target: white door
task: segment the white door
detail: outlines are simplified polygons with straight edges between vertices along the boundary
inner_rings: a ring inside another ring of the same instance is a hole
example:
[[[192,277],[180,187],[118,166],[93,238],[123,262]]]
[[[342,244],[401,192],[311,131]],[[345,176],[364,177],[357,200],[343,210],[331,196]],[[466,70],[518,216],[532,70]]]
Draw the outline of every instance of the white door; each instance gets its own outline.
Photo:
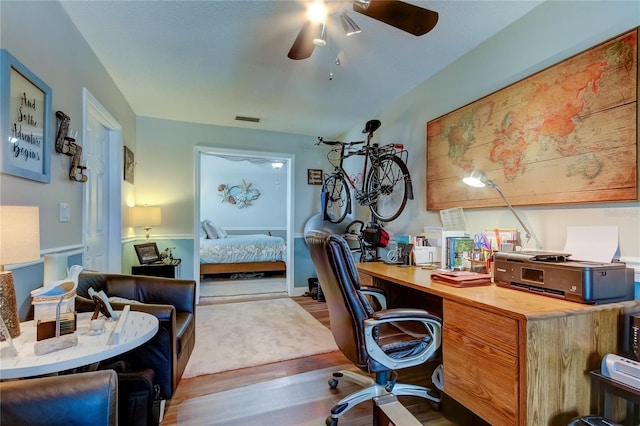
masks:
[[[109,130],[98,122],[94,115],[88,114],[86,125],[86,136],[83,149],[83,156],[86,161],[88,179],[86,183],[85,198],[86,238],[85,268],[97,271],[108,272],[108,245],[109,223],[106,219],[108,215],[108,203],[106,197],[108,191],[106,173],[108,169],[105,164],[108,154]]]
[[[121,126],[95,98],[88,90],[83,89],[83,118],[84,126],[81,144],[83,148],[83,160],[87,166],[86,173],[88,177],[83,196],[83,225],[85,240],[84,267],[95,271],[117,273],[121,272],[121,246],[122,236],[121,213],[121,173],[123,161],[122,157]]]

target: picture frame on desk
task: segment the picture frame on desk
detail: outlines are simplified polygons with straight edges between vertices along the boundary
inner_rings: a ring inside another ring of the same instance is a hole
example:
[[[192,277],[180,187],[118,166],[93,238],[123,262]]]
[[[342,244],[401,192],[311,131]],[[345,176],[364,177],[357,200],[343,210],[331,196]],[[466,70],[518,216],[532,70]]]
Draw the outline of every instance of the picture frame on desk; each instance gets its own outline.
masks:
[[[156,243],[147,243],[143,244],[135,244],[134,247],[140,264],[148,264],[155,263],[160,261],[160,254],[157,247]]]
[[[43,183],[50,183],[50,170],[52,135],[52,89],[5,49],[0,49],[0,94],[0,116],[2,132],[2,155],[1,172]]]

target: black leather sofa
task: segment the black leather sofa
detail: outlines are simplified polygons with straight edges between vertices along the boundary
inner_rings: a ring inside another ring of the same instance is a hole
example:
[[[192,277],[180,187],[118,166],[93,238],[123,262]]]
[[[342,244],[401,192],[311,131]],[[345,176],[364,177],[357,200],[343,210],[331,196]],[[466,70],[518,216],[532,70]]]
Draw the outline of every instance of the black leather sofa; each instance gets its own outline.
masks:
[[[195,345],[195,316],[196,294],[195,281],[122,274],[84,273],[79,276],[76,300],[76,310],[79,312],[94,311],[95,305],[88,295],[88,289],[93,288],[97,293],[101,290],[109,297],[117,297],[142,303],[115,302],[111,304],[114,310],[121,310],[128,303],[132,311],[141,311],[155,315],[159,320],[159,330],[155,337],[143,345],[119,357],[136,370],[151,368],[155,373],[156,382],[159,386],[160,399],[170,399],[174,394]]]
[[[0,425],[34,425],[63,426],[76,425],[109,426],[118,424],[117,413],[118,382],[116,373],[112,370],[7,381],[0,382]]]

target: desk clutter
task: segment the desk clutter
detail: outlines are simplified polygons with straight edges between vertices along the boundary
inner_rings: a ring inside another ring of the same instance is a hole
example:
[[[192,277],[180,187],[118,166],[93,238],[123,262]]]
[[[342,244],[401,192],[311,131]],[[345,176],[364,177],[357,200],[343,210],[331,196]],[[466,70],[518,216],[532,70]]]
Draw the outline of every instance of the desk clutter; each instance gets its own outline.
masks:
[[[81,265],[75,265],[68,268],[66,277],[60,280],[54,280],[31,292],[34,309],[35,343],[33,347],[34,354],[39,356],[79,345],[77,332],[78,327],[78,319],[75,307],[76,291],[80,274],[83,269]],[[100,335],[104,330],[104,319],[97,320],[100,314],[117,322],[111,334],[111,343],[117,344],[125,328],[129,306],[127,305],[121,314],[117,314],[113,311],[106,295],[102,291],[96,292],[90,289],[90,294],[96,305],[96,309],[90,321],[89,335]],[[102,320],[102,327],[96,327]],[[14,347],[12,352],[17,353]]]
[[[516,247],[518,236],[518,230],[511,228],[488,228],[484,231],[471,236],[466,230],[445,230],[439,227],[425,227],[422,235],[415,236],[405,235],[396,235],[395,240],[399,248],[408,247],[413,260],[404,263],[450,271],[457,270],[464,270],[482,273],[489,273],[493,254],[498,251],[513,251]]]
[[[479,273],[470,271],[450,271],[452,272],[432,273],[430,276],[431,280],[434,282],[450,285],[456,287],[467,287],[489,285],[491,284],[491,275],[483,273]]]
[[[67,270],[67,276],[63,279],[50,282],[31,292],[34,309],[34,323],[36,327],[36,342],[34,346],[34,354],[39,356],[78,345],[78,338],[75,332],[77,328],[77,319],[75,311],[75,300],[78,278],[83,268],[77,264]]]

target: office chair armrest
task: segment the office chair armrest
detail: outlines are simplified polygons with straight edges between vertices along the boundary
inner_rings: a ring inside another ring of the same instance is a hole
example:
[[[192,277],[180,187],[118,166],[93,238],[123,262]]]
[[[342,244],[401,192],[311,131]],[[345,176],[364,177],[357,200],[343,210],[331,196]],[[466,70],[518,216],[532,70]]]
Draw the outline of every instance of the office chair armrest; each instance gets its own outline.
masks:
[[[437,351],[441,344],[442,325],[440,318],[424,310],[416,309],[405,309],[399,308],[376,312],[373,318],[364,320],[365,344],[370,356],[375,360],[386,367],[393,370],[410,367],[424,363]],[[386,354],[379,345],[375,338],[374,328],[384,323],[394,322],[395,323],[408,321],[422,323],[426,330],[425,334],[430,336],[430,341],[417,353],[402,359],[393,358]]]
[[[386,322],[393,321],[412,320],[414,321],[424,319],[436,320],[439,324],[442,320],[437,316],[423,309],[405,308],[394,308],[381,311],[375,312],[372,319]]]
[[[364,295],[373,297],[377,301],[381,308],[381,310],[387,310],[386,296],[384,290],[376,287],[366,286],[360,286],[360,292]]]

